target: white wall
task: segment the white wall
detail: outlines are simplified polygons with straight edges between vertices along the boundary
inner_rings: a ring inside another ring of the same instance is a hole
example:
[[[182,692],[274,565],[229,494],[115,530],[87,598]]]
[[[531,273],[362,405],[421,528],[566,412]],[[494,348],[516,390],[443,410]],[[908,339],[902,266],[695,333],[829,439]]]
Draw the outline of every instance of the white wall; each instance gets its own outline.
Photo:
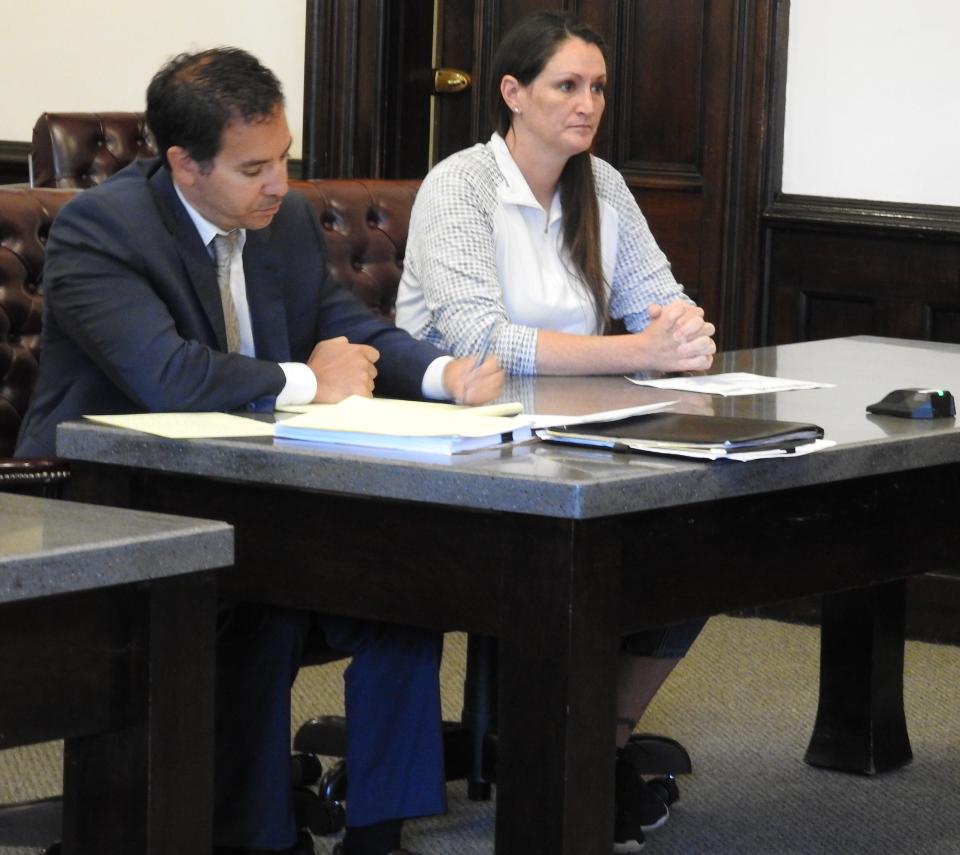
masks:
[[[960,0],[791,0],[783,184],[787,193],[960,206]],[[75,0],[47,0],[39,5],[29,0],[6,1],[2,10],[7,36],[0,59],[0,140],[29,142],[34,119],[44,110],[143,110],[146,84],[162,62],[178,52],[232,43],[251,51],[277,73],[285,88],[296,157],[301,156],[305,0],[169,0],[152,11],[121,0],[103,0],[94,6]],[[37,28],[36,15],[43,15],[49,24]]]
[[[284,87],[290,126],[294,137],[292,156],[299,157],[302,151],[302,107],[306,0],[168,0],[153,7],[124,0],[102,0],[94,5],[77,0],[3,1],[4,45],[0,60],[0,140],[30,142],[34,121],[43,111],[143,111],[146,87],[151,77],[165,61],[177,53],[225,45],[238,46],[251,52],[276,73]],[[38,27],[37,16],[42,16],[46,23]]]
[[[960,0],[791,0],[783,174],[783,192],[819,196],[960,206]]]

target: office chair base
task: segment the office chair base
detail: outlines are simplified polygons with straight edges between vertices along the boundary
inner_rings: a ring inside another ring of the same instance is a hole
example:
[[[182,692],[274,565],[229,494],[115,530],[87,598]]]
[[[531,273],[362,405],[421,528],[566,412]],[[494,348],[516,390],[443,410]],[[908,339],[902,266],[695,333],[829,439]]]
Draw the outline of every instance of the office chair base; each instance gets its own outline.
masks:
[[[345,826],[345,808],[342,801],[329,799],[307,787],[295,787],[293,791],[293,805],[296,827],[303,829],[307,829],[315,835],[324,836],[335,834],[343,830]]]
[[[320,766],[315,754],[327,757],[343,757],[346,751],[345,726],[342,716],[320,716],[307,721],[298,728],[293,741],[294,754],[291,759],[292,781],[294,786],[311,785],[320,780],[320,797],[343,801],[346,793],[346,772],[342,763],[335,763],[325,773],[314,776],[314,770]],[[488,732],[479,747],[469,728],[458,722],[443,722],[443,737],[446,781],[468,779],[468,795],[471,800],[485,801],[490,799],[496,759],[496,735]],[[483,756],[478,760],[475,755],[479,750]]]

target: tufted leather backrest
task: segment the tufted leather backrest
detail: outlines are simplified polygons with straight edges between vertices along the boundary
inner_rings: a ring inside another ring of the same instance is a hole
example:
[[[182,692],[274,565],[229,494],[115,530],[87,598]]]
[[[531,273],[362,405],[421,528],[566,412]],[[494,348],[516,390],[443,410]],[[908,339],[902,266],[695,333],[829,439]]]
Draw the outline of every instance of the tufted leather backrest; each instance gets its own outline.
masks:
[[[0,458],[12,454],[14,443],[36,378],[42,303],[41,289],[44,245],[51,224],[59,209],[78,191],[39,189],[0,189]],[[410,212],[418,185],[417,181],[343,180],[292,181],[290,186],[303,194],[314,208],[327,240],[330,273],[376,312],[392,322],[405,249]]]
[[[394,321],[396,294],[402,270],[410,213],[419,182],[395,180],[341,180],[292,181],[291,187],[302,193],[312,205],[324,230],[329,252],[329,267],[335,279],[348,287],[367,305],[384,318]]]
[[[100,183],[135,159],[156,155],[156,143],[146,123],[144,113],[122,112],[100,113],[43,113],[34,125],[31,152],[31,183],[33,187],[70,188],[86,188]]]
[[[57,213],[73,193],[55,190],[12,190],[0,190],[0,458],[12,454],[16,436],[36,378],[42,308],[41,289],[44,248],[49,227]]]

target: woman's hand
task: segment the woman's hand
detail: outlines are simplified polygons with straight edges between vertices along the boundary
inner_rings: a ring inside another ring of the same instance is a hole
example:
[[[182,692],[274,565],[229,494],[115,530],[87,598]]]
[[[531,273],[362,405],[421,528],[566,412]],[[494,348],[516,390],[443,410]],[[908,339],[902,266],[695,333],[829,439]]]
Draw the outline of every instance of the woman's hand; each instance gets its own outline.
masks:
[[[703,309],[685,302],[678,301],[664,306],[651,304],[648,311],[650,322],[642,334],[647,340],[652,368],[670,372],[708,369],[712,363],[716,347],[713,337],[715,333],[714,324],[705,321]]]
[[[486,403],[498,396],[502,390],[504,379],[504,373],[496,359],[491,355],[478,364],[477,357],[469,356],[463,358],[455,359],[448,363],[443,372],[443,384],[450,398],[460,404],[478,405]]]

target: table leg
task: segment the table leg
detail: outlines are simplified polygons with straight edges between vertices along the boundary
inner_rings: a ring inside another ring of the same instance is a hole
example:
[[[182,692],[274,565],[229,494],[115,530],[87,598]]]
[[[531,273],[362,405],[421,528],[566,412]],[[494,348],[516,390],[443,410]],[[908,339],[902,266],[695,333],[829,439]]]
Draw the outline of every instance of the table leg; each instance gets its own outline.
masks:
[[[616,525],[595,521],[528,520],[523,541],[526,546],[502,572],[502,612],[497,779],[496,855],[609,855],[612,848],[613,808],[614,721],[620,552]]]
[[[912,759],[903,706],[904,627],[905,619],[905,581],[898,580],[874,587],[824,596],[821,637],[820,699],[814,731],[805,758],[809,764],[845,771],[872,774],[898,768]]]
[[[121,730],[69,739],[65,742],[63,855],[131,855],[209,855],[212,846],[213,696],[216,590],[214,574],[208,573],[151,583],[145,618],[148,622],[142,673],[130,676],[139,686],[143,712],[141,720]]]

